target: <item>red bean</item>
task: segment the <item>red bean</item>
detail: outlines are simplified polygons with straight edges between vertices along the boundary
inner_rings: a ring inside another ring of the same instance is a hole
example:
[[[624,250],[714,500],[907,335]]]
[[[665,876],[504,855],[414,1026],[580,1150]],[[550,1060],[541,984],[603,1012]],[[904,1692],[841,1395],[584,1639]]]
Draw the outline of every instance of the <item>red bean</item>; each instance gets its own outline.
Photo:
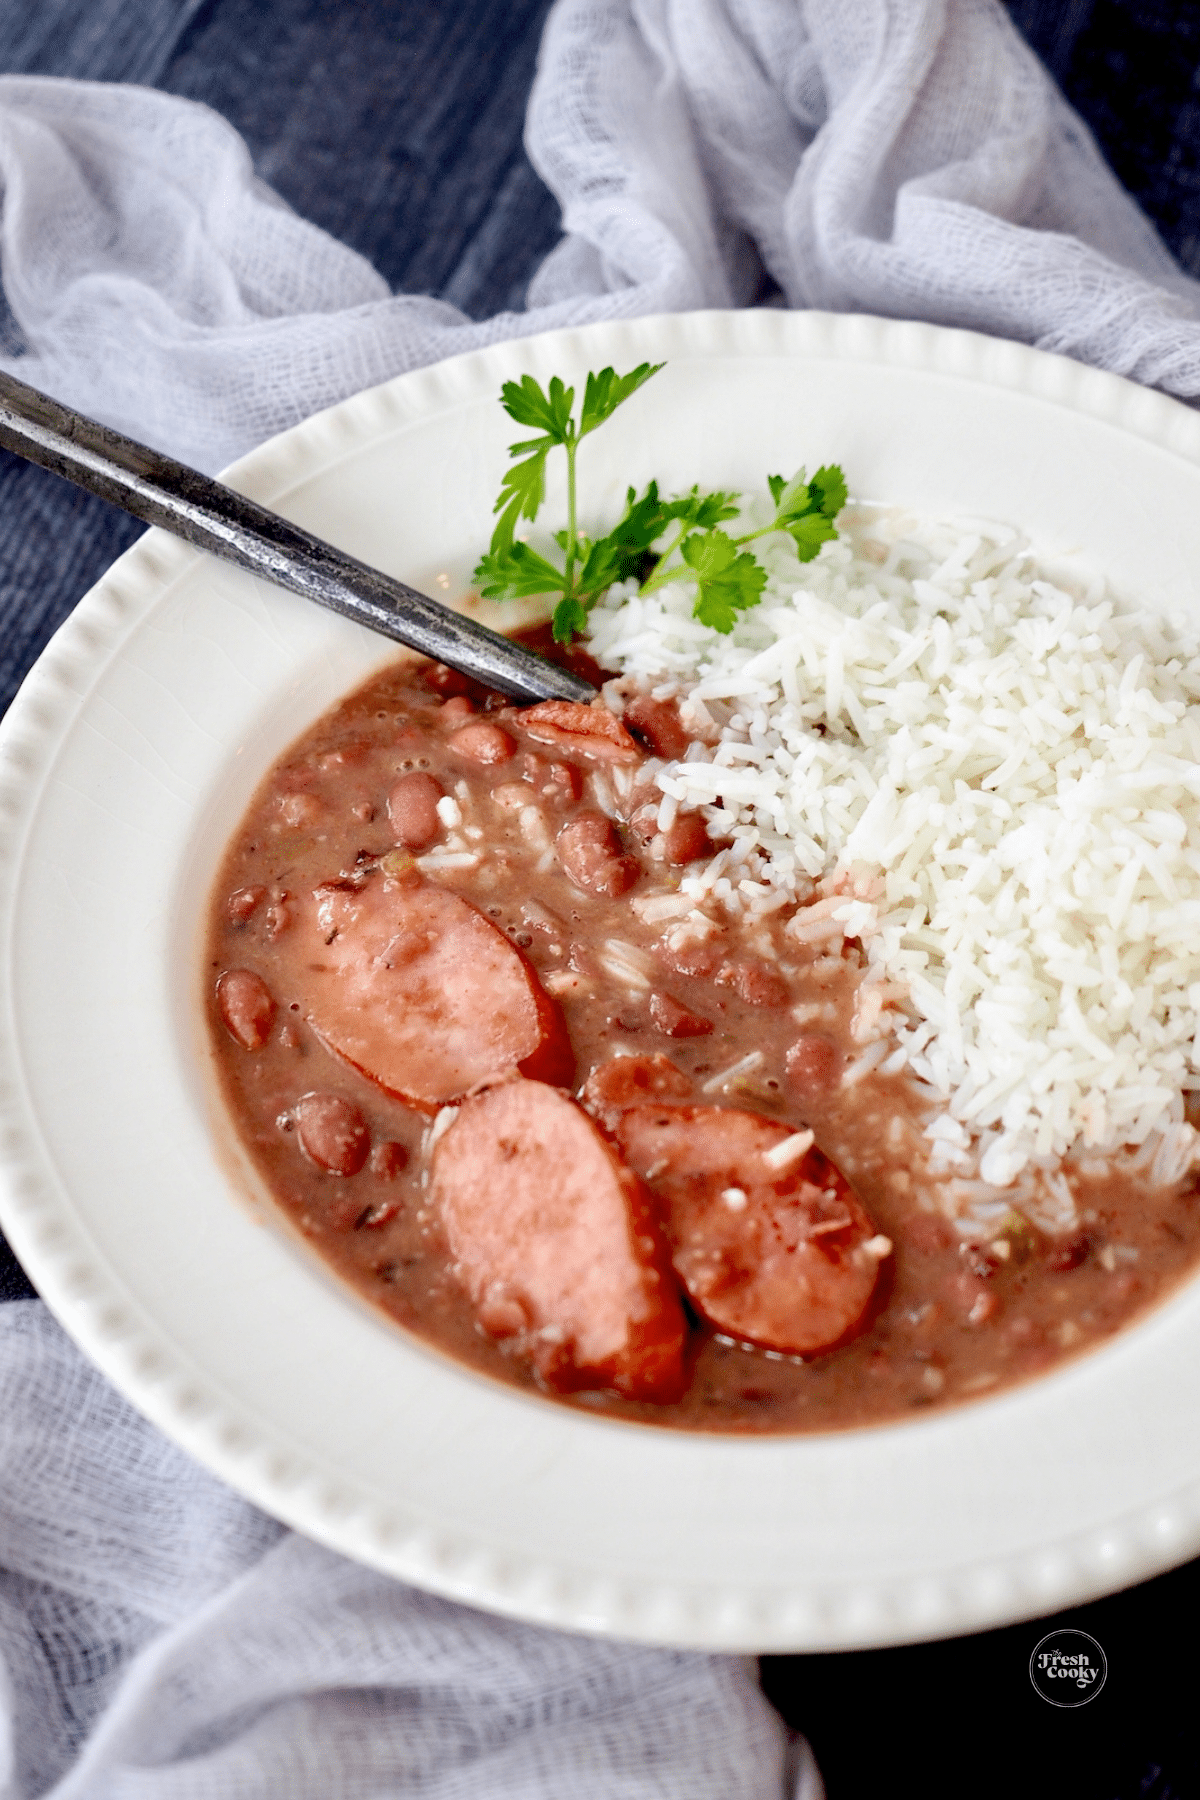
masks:
[[[956,1242],[956,1234],[950,1222],[940,1213],[915,1211],[905,1220],[904,1230],[907,1248],[922,1254],[938,1254],[953,1248]]]
[[[676,946],[664,945],[658,951],[662,961],[676,973],[691,977],[711,977],[724,959],[724,943],[719,933],[703,938],[686,938]]]
[[[436,808],[443,792],[438,781],[428,773],[417,771],[402,775],[391,789],[387,803],[388,815],[397,844],[411,850],[419,851],[427,849],[441,833],[442,825]]]
[[[540,790],[544,797],[564,803],[573,802],[579,799],[582,791],[582,782],[579,770],[569,763],[557,762],[550,765],[547,774],[547,778]]]
[[[372,1174],[382,1179],[393,1179],[401,1173],[407,1165],[409,1158],[408,1148],[402,1143],[395,1141],[384,1141],[375,1145],[371,1152],[369,1166]]]
[[[672,703],[656,701],[648,696],[637,696],[627,704],[623,718],[626,727],[645,743],[654,755],[670,761],[684,756],[690,740]]]
[[[323,772],[335,772],[343,769],[361,766],[370,754],[372,746],[369,740],[360,738],[347,741],[334,750],[328,752],[317,759],[317,768]]]
[[[515,740],[499,726],[489,721],[481,721],[463,727],[452,734],[448,741],[451,749],[469,760],[485,765],[491,765],[508,760],[517,748]]]
[[[651,1017],[657,1029],[665,1035],[674,1038],[694,1037],[709,1034],[713,1029],[712,1021],[692,1012],[670,993],[656,992],[651,996],[650,1007]]]
[[[252,886],[238,890],[229,896],[226,905],[227,917],[231,923],[244,923],[250,918],[266,896],[268,890],[263,886]]]
[[[779,1007],[787,1003],[790,993],[787,984],[779,974],[764,963],[747,960],[726,965],[715,978],[719,984],[732,987],[739,997],[748,1005]]]
[[[587,812],[578,815],[567,823],[558,834],[556,844],[561,864],[570,879],[585,891],[604,897],[616,897],[627,891],[637,881],[640,870],[635,859],[625,854],[614,824],[602,814]]]
[[[224,972],[217,982],[217,1000],[222,1019],[231,1036],[246,1050],[258,1050],[268,1042],[276,1014],[276,1003],[262,977],[251,970],[238,969]]]
[[[661,1052],[650,1056],[614,1056],[593,1070],[584,1087],[581,1096],[583,1104],[610,1128],[625,1110],[634,1105],[653,1104],[690,1097],[693,1085],[690,1079]]]
[[[674,866],[680,866],[711,854],[713,847],[704,821],[697,813],[682,813],[664,834],[667,862]]]
[[[365,1119],[357,1106],[337,1095],[326,1092],[312,1092],[302,1097],[294,1109],[300,1141],[309,1158],[325,1171],[342,1176],[349,1176],[358,1172],[367,1160],[371,1144],[370,1135]]]
[[[447,699],[440,716],[442,723],[456,722],[471,717],[475,714],[476,709],[471,700],[463,694]]]
[[[798,1038],[787,1053],[786,1067],[793,1084],[803,1092],[824,1092],[836,1086],[841,1074],[842,1056],[837,1046],[828,1038],[819,1034],[805,1034]]]
[[[1089,1239],[1086,1234],[1080,1233],[1052,1246],[1045,1256],[1045,1267],[1055,1272],[1066,1272],[1079,1266],[1087,1259],[1091,1247]]]
[[[426,685],[438,693],[446,697],[465,695],[476,689],[478,685],[465,675],[441,663],[433,663],[422,672]]]

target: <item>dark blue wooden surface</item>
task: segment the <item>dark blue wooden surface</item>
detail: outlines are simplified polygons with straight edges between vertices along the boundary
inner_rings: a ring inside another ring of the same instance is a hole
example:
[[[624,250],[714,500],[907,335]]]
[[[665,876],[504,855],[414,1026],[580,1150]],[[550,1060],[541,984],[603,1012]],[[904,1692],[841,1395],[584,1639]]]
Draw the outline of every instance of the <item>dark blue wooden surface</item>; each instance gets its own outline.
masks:
[[[148,83],[213,105],[246,136],[260,173],[299,211],[370,258],[396,291],[437,293],[478,318],[520,303],[528,279],[559,233],[558,212],[520,148],[524,107],[548,0],[0,0],[0,70]],[[1023,1800],[1189,1800],[1200,1793],[1200,1771],[1190,1629],[1200,1603],[1200,1565],[1194,1565],[1063,1618],[1100,1639],[1111,1664],[1106,1691],[1080,1712],[1056,1712],[1034,1695],[1025,1672],[1032,1646],[1054,1620],[913,1649],[765,1660],[767,1691],[816,1747],[832,1800],[868,1800],[909,1787],[926,1796],[1021,1796]],[[1200,5],[1162,0],[1010,0],[1010,14],[1094,130],[1114,170],[1144,206],[1186,269],[1200,275]],[[141,528],[51,477],[0,454],[0,712],[57,623]],[[0,1299],[32,1292],[0,1239]]]

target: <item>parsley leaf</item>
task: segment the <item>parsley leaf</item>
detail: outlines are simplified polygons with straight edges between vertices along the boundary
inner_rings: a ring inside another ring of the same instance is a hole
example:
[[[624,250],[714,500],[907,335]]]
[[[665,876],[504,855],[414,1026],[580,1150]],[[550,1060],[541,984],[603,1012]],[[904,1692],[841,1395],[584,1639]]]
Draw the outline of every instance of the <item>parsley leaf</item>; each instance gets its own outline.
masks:
[[[798,560],[802,563],[814,560],[824,542],[835,540],[838,535],[836,527],[821,512],[814,512],[788,522],[786,526],[795,543]]]
[[[580,418],[579,437],[583,437],[607,420],[618,407],[665,365],[644,363],[623,376],[617,376],[612,366],[587,376]]]
[[[535,454],[509,468],[504,475],[499,496],[492,511],[502,514],[493,533],[490,548],[493,553],[505,551],[512,546],[516,527],[522,516],[530,520],[535,518],[544,496],[546,454],[554,443],[550,437],[532,441],[538,445]],[[529,443],[511,447],[510,454],[530,448]]]
[[[575,390],[553,376],[545,388],[530,374],[502,385],[501,404],[512,419],[539,434],[508,446],[511,460],[493,509],[497,519],[490,547],[474,571],[480,594],[489,600],[559,595],[552,621],[555,639],[562,644],[586,629],[589,611],[614,582],[636,580],[642,595],[680,579],[696,579],[695,618],[721,633],[731,632],[739,613],[758,603],[767,582],[766,570],[743,545],[779,529],[791,534],[800,561],[810,561],[837,533],[834,522],[848,495],[841,467],[824,465],[808,481],[802,468],[790,480],[771,474],[767,481],[775,511],[771,523],[733,538],[719,527],[738,515],[739,494],[729,491],[702,493],[697,485],[686,494],[664,499],[652,480],[641,495],[629,487],[622,516],[610,531],[592,540],[578,528],[576,477],[577,447],[664,366],[646,362],[620,376],[611,365],[587,374],[577,421],[574,414]],[[566,452],[567,528],[554,534],[561,567],[515,536],[521,519],[534,521],[545,499],[546,456],[557,447]]]
[[[664,510],[668,519],[677,521],[686,528],[696,527],[708,531],[718,524],[737,515],[738,493],[719,491],[702,495],[696,485],[688,493],[666,503]]]
[[[576,392],[555,375],[545,390],[531,374],[503,384],[500,404],[517,423],[536,429],[541,435],[509,445],[509,457],[517,459],[505,474],[492,512],[499,515],[488,552],[474,572],[482,594],[490,598],[509,598],[555,591],[582,604],[571,610],[571,618],[584,617],[602,589],[633,570],[652,538],[645,538],[646,523],[634,505],[634,493],[630,490],[626,517],[614,532],[594,546],[576,528],[576,454],[580,438],[603,422],[663,365],[644,364],[620,377],[612,367],[588,374],[578,427],[572,415]],[[544,499],[546,455],[555,447],[563,447],[567,458],[568,526],[556,539],[565,561],[561,572],[515,538],[520,519],[534,520]],[[654,498],[643,511],[658,514],[657,490],[652,483]],[[645,539],[635,551],[634,539]]]
[[[828,465],[818,470],[810,482],[806,481],[805,472],[802,468],[787,482],[780,476],[768,476],[768,485],[777,511],[772,528],[786,530],[793,536],[800,562],[810,561],[818,554],[822,544],[837,537],[837,531],[832,522],[846,502],[847,490],[842,469],[837,465]]]
[[[564,591],[564,573],[522,541],[515,541],[503,549],[491,551],[481,559],[474,573],[479,593],[484,598],[502,600],[535,596]]]
[[[749,551],[738,552],[734,541],[723,531],[713,529],[702,533],[697,532],[684,539],[680,547],[683,560],[696,572],[698,591],[692,614],[701,622],[725,635],[732,631],[738,612],[752,607],[759,601],[767,579],[766,572]]]
[[[576,633],[581,633],[586,629],[588,614],[588,606],[576,596],[570,596],[560,601],[556,607],[553,615],[552,630],[554,641],[560,644],[568,644]]]
[[[834,519],[847,502],[848,492],[843,471],[839,465],[829,465],[818,469],[809,485],[814,498],[818,499],[821,510],[827,518]]]
[[[517,423],[527,425],[545,433],[553,444],[566,444],[571,425],[571,411],[574,401],[574,389],[567,389],[559,377],[551,378],[548,395],[531,375],[525,374],[519,383],[507,382],[502,386],[501,405]],[[511,448],[518,452],[531,446],[519,445]]]
[[[651,481],[639,500],[633,487],[627,491],[625,512],[612,531],[587,546],[580,576],[580,587],[583,592],[597,595],[618,580],[625,580],[640,573],[643,560],[670,521],[669,503],[660,501],[656,482]]]

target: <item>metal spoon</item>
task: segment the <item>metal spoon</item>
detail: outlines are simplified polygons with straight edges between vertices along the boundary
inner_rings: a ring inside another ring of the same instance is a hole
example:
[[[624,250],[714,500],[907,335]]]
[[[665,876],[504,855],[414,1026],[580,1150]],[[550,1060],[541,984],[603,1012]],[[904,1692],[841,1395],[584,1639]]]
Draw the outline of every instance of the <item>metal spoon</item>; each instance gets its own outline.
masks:
[[[363,563],[209,477],[89,419],[0,370],[0,447],[10,449],[149,523],[443,663],[521,702],[557,698],[587,702],[597,691],[587,680]]]

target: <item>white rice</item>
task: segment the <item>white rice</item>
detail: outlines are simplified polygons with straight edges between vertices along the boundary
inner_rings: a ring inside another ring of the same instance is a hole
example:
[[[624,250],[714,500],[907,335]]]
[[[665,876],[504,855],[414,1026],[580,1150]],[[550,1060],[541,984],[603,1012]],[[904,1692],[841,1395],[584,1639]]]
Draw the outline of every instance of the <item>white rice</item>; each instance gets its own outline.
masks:
[[[693,589],[671,585],[646,598],[617,586],[593,615],[591,650],[630,687],[683,697],[684,719],[711,738],[657,771],[664,825],[679,806],[715,806],[711,821],[732,843],[680,884],[693,906],[759,912],[801,900],[792,935],[816,949],[844,936],[863,940],[870,981],[888,982],[892,1036],[867,1046],[854,1069],[909,1069],[940,1103],[929,1129],[931,1162],[971,1191],[965,1209],[980,1223],[1036,1189],[1044,1219],[1066,1229],[1075,1215],[1070,1188],[1055,1171],[1084,1152],[1138,1165],[1143,1180],[1178,1181],[1193,1162],[1200,1139],[1184,1121],[1183,1094],[1200,1086],[1200,764],[1200,631],[1194,621],[1122,613],[1085,567],[1040,566],[1023,538],[997,524],[928,521],[861,507],[842,514],[840,539],[803,567],[782,535],[755,546],[771,577],[761,603],[722,638],[691,619]]]

